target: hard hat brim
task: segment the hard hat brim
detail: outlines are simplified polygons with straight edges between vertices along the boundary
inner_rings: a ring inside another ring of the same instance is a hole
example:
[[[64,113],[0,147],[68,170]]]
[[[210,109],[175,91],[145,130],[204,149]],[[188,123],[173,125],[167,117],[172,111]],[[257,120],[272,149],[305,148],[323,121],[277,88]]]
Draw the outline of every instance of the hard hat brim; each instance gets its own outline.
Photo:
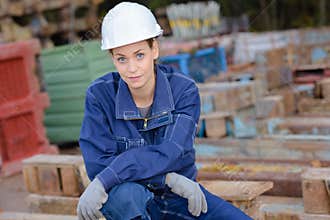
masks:
[[[140,39],[138,38],[134,39],[134,41],[127,43],[128,42],[123,43],[119,43],[112,45],[111,44],[107,45],[107,43],[103,43],[102,41],[101,50],[107,50],[116,48],[127,45],[138,42],[152,38],[160,36],[163,34],[163,30],[161,29],[156,33],[155,33],[141,37]]]

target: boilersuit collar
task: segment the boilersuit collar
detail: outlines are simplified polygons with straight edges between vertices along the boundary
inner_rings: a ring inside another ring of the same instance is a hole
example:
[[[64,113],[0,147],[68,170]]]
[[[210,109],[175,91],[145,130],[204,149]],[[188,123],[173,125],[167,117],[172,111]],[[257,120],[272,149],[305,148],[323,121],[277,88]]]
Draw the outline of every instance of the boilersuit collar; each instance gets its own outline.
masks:
[[[170,85],[165,72],[157,65],[155,65],[156,75],[156,82],[154,98],[153,103],[151,109],[151,113],[150,117],[155,117],[158,115],[164,114],[165,112],[169,112],[174,110],[174,104],[173,97]],[[133,99],[129,89],[126,83],[121,78],[119,81],[118,89],[115,102],[116,106],[116,119],[123,119],[127,120],[134,119],[143,119]]]

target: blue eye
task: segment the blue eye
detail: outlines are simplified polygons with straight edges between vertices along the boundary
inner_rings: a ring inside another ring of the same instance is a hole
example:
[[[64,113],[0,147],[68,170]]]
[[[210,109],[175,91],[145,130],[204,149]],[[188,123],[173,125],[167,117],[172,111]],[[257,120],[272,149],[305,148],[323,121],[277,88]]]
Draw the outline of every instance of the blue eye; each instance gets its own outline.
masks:
[[[136,55],[137,59],[143,59],[144,58],[144,54],[143,53],[139,53]]]
[[[122,57],[121,57],[117,58],[117,60],[118,62],[122,63],[126,62],[126,58]]]

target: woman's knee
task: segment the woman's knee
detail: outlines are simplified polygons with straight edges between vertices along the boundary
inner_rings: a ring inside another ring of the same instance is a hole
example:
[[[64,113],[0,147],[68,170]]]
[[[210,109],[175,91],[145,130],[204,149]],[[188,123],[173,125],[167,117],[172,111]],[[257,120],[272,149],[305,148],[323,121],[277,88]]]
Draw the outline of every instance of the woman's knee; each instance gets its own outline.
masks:
[[[128,182],[117,185],[110,190],[109,194],[108,199],[101,210],[103,214],[107,217],[106,215],[111,216],[111,219],[129,219],[133,218],[137,216],[143,216],[147,215],[146,208],[148,201],[153,198],[153,194],[147,189],[142,185],[132,182]]]

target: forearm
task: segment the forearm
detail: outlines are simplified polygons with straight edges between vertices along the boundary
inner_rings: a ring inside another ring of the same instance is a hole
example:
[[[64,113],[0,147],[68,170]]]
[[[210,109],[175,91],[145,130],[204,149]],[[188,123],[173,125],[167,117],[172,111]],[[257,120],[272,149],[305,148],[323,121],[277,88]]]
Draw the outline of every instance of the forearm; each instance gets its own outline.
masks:
[[[173,143],[165,142],[159,145],[148,146],[132,149],[117,156],[115,160],[98,175],[100,179],[107,189],[111,188],[113,186],[123,182],[132,181],[147,181],[149,180],[152,185],[152,178],[156,176],[156,184],[160,184],[160,186],[164,186],[165,182],[164,175],[169,172],[173,172],[178,171],[187,166],[194,166],[194,150],[184,152],[182,148]]]

